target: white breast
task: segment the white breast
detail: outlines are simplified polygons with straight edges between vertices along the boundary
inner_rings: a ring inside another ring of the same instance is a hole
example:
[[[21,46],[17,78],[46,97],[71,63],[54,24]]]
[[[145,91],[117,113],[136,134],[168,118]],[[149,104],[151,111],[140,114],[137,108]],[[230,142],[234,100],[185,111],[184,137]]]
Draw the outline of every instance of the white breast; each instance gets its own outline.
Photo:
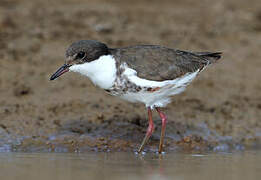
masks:
[[[102,56],[98,59],[93,61],[84,63],[85,64],[80,64],[74,65],[69,68],[71,70],[69,71],[77,72],[81,74],[90,78],[93,83],[101,88],[106,89],[112,87],[116,78],[116,62],[112,55],[105,55],[103,56]]]

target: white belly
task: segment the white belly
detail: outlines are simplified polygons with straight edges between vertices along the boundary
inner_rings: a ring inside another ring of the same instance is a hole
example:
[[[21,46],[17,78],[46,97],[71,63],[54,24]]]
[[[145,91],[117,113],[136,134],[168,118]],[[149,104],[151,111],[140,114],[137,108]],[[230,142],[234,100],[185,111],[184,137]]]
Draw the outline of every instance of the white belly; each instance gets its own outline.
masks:
[[[169,90],[165,90],[160,92],[144,92],[144,91],[136,93],[128,93],[121,96],[121,98],[131,102],[138,102],[143,103],[148,107],[154,108],[155,107],[165,107],[169,102],[170,104],[171,100],[170,96],[181,93],[182,92],[185,90],[185,87],[181,88],[179,88],[171,92]]]
[[[131,102],[139,102],[143,103],[148,107],[154,108],[155,107],[164,107],[169,103],[171,102],[171,96],[178,94],[184,91],[186,87],[196,76],[199,72],[200,71],[197,71],[192,73],[188,73],[181,77],[174,80],[170,80],[159,82],[142,79],[136,76],[134,77],[128,77],[132,82],[143,87],[143,83],[147,85],[144,87],[160,87],[160,89],[156,91],[152,92],[146,91],[147,90],[142,90],[136,93],[129,92],[125,94],[124,94],[120,97]]]

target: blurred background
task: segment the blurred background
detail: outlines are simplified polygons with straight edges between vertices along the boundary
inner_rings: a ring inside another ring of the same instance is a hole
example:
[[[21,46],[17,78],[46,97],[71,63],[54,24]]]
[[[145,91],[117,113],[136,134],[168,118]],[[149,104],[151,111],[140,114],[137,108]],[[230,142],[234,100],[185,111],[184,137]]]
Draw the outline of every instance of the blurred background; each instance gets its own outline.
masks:
[[[14,150],[21,151],[47,151],[63,152],[96,150],[101,151],[111,151],[115,150],[126,151],[135,149],[142,139],[147,127],[146,111],[143,105],[129,103],[108,95],[103,91],[95,87],[88,79],[73,73],[69,73],[52,82],[48,81],[50,76],[64,61],[64,54],[66,49],[72,42],[82,39],[94,39],[105,43],[110,47],[121,47],[139,44],[157,44],[183,50],[198,51],[223,51],[223,57],[218,63],[205,70],[187,89],[185,93],[175,96],[173,101],[165,110],[169,118],[169,122],[166,134],[166,150],[184,149],[206,149],[217,150],[240,149],[259,146],[261,137],[261,86],[260,82],[261,74],[260,68],[261,64],[261,5],[260,0],[204,0],[200,1],[190,0],[134,0],[130,1],[116,0],[58,0],[54,1],[28,0],[0,0],[0,151],[7,151]],[[153,151],[157,149],[160,132],[160,119],[155,113],[154,121],[158,127],[147,149]]]

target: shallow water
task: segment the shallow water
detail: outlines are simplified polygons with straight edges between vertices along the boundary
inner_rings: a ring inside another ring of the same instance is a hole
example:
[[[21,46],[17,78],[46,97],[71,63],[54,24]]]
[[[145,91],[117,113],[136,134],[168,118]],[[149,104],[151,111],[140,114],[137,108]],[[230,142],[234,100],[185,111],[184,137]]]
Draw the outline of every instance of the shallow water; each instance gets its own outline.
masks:
[[[161,155],[150,153],[139,155],[132,153],[93,153],[77,154],[61,153],[57,154],[53,153],[0,153],[0,169],[1,179],[6,180],[16,179],[23,180],[35,180],[54,179],[58,180],[77,179],[100,179],[116,180],[121,179],[159,179],[157,180],[174,179],[180,180],[187,179],[208,179],[250,180],[260,179],[261,175],[261,151],[247,151],[245,152],[223,153],[195,154],[196,153],[173,153]]]

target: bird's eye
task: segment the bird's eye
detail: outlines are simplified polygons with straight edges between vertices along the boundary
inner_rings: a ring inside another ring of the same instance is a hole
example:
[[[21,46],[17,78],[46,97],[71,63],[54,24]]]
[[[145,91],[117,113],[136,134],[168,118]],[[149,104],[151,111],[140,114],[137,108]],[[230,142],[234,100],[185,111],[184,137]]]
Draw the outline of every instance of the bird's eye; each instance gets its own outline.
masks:
[[[81,59],[85,57],[85,52],[81,51],[77,54],[76,59]]]

